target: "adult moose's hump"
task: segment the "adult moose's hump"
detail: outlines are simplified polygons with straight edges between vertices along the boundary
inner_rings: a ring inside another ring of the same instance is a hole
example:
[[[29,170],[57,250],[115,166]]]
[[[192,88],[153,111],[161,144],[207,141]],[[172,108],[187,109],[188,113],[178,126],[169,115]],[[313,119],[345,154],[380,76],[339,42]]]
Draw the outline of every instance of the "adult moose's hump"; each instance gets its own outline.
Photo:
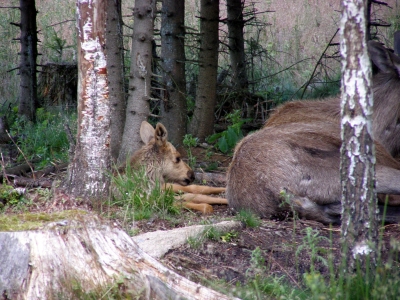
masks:
[[[340,161],[340,98],[321,101],[297,101],[288,103],[278,108],[261,130],[246,137],[238,144],[228,173],[227,190],[228,204],[236,210],[249,209],[263,217],[272,217],[290,211],[290,206],[303,218],[311,219],[326,223],[339,223],[341,210]],[[378,193],[400,195],[400,164],[393,157],[399,155],[400,147],[400,59],[381,44],[370,40],[368,44],[374,72],[373,79],[374,105],[373,124],[373,133],[376,150],[376,188]],[[292,205],[284,204],[284,193]],[[389,205],[394,205],[396,199],[389,198]],[[387,213],[391,213],[390,206]],[[393,206],[393,211],[398,210]]]

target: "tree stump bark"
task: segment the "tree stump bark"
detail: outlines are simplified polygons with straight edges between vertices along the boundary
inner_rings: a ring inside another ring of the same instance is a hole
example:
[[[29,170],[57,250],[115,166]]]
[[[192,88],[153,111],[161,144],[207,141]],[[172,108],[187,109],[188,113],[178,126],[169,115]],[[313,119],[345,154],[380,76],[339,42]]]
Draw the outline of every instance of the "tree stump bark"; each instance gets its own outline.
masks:
[[[0,295],[5,299],[50,299],[58,295],[69,296],[74,283],[78,283],[84,292],[123,280],[125,286],[136,293],[139,299],[228,299],[228,297],[198,284],[194,283],[175,273],[141,250],[125,232],[120,229],[101,222],[97,217],[85,215],[77,217],[73,220],[64,220],[48,224],[39,229],[30,231],[12,232],[0,232]]]

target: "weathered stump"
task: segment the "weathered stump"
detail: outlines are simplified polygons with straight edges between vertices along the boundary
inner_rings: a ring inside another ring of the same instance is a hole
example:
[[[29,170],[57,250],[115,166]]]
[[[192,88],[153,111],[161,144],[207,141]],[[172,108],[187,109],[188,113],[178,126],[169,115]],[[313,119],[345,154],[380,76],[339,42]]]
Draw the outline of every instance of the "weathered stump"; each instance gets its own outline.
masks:
[[[96,216],[80,215],[72,220],[64,220],[48,224],[39,229],[29,231],[11,232],[0,232],[0,294],[6,299],[50,299],[58,295],[70,295],[72,282],[78,282],[83,291],[89,291],[97,287],[112,284],[117,280],[121,281],[141,299],[228,299],[228,297],[203,286],[190,281],[170,270],[141,250],[123,230],[100,221]]]

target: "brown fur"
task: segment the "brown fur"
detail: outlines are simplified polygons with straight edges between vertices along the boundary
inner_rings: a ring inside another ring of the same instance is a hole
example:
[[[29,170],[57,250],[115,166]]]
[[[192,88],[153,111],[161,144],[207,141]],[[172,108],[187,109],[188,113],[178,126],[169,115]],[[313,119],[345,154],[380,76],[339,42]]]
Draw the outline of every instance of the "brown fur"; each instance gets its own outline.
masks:
[[[150,181],[154,183],[157,179],[162,185],[166,182],[173,182],[185,186],[193,182],[195,178],[193,170],[181,159],[181,155],[167,139],[167,129],[160,123],[157,124],[155,129],[148,123],[144,121],[141,126],[140,133],[144,146],[133,154],[129,162],[132,167],[136,169],[141,166],[144,166],[146,174]]]
[[[244,138],[237,146],[228,174],[227,195],[229,205],[235,209],[250,209],[264,217],[276,216],[289,210],[288,205],[282,205],[283,200],[282,191],[289,196],[292,206],[302,217],[328,223],[340,223],[341,203],[340,170],[340,99],[333,98],[322,101],[297,101],[286,104],[278,108],[261,130]],[[377,166],[376,164],[377,192],[387,194],[400,194],[400,165],[393,157],[400,153],[400,82],[399,73],[400,59],[388,51],[380,44],[371,42],[369,47],[371,58],[378,71],[373,77],[374,104],[373,127],[376,149]]]
[[[226,188],[217,188],[193,185],[187,186],[194,181],[195,177],[193,170],[183,161],[180,154],[168,140],[168,136],[166,128],[160,123],[157,124],[155,130],[148,122],[144,121],[141,126],[140,131],[141,138],[145,145],[133,154],[129,162],[133,169],[137,169],[141,167],[145,168],[146,175],[153,184],[157,181],[162,184],[164,188],[170,188],[175,192],[182,192],[191,193],[177,197],[184,201],[183,205],[188,208],[201,211],[204,213],[211,213],[213,210],[210,204],[227,204],[226,199],[204,196],[210,194],[216,194],[224,192]],[[119,172],[124,172],[125,164],[119,168]]]

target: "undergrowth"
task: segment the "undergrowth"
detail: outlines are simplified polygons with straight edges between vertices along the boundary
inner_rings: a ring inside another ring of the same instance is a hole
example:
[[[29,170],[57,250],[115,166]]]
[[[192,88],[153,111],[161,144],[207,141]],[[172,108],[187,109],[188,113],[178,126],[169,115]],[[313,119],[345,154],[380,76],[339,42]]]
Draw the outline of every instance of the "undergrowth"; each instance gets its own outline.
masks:
[[[214,144],[215,142],[215,147],[219,150],[224,153],[232,152],[232,151],[237,143],[239,141],[243,138],[242,127],[245,122],[249,121],[249,119],[245,119],[241,118],[241,111],[237,110],[229,114],[225,117],[230,124],[226,130],[222,132],[214,134],[207,138],[207,142]]]
[[[234,286],[226,287],[226,283],[210,284],[216,289],[230,295],[245,299],[321,299],[354,300],[369,299],[373,300],[388,299],[398,299],[400,292],[400,277],[399,258],[400,242],[393,239],[390,243],[390,251],[389,255],[385,260],[381,259],[378,260],[375,273],[367,275],[358,270],[354,274],[350,274],[340,271],[338,267],[333,263],[334,258],[330,250],[320,246],[321,242],[329,239],[320,235],[318,229],[306,228],[303,243],[297,247],[296,255],[303,251],[310,256],[310,269],[304,273],[302,281],[297,285],[290,284],[286,277],[266,276],[266,264],[262,250],[258,247],[251,252],[250,264],[246,274],[246,283],[237,282]],[[314,267],[317,261],[328,267],[329,266],[329,274],[324,276]],[[328,257],[326,260],[324,256]]]
[[[113,192],[110,201],[110,207],[118,207],[119,209],[116,217],[118,217],[125,224],[131,224],[136,220],[148,219],[152,217],[157,217],[164,218],[168,215],[175,215],[179,213],[179,207],[175,205],[174,193],[171,189],[163,190],[159,182],[151,183],[147,176],[144,168],[137,170],[132,169],[128,163],[124,172],[113,175],[112,178]]]
[[[20,150],[18,160],[22,162],[26,159],[30,161],[36,161],[35,165],[40,168],[48,165],[53,162],[64,162],[68,161],[68,156],[69,142],[64,127],[64,123],[68,123],[71,129],[76,129],[76,116],[74,115],[67,116],[60,113],[54,113],[47,111],[43,108],[37,109],[37,121],[33,123],[23,118],[16,117],[11,125],[10,132],[13,137],[14,141],[18,146]]]

